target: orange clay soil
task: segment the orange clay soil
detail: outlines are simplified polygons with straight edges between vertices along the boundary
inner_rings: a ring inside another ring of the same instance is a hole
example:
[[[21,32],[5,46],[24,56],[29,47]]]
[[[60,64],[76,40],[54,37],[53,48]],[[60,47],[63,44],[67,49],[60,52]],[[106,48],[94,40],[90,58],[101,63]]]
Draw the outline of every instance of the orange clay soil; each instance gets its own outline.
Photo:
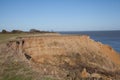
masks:
[[[21,57],[25,56],[23,57],[26,59],[31,63],[33,63],[39,65],[38,68],[42,66],[44,66],[43,71],[50,74],[51,75],[59,75],[65,74],[65,71],[66,71],[70,72],[66,74],[67,77],[74,73],[75,72],[77,78],[78,77],[82,77],[79,75],[83,73],[82,72],[84,69],[88,75],[89,74],[88,78],[91,75],[103,75],[107,77],[114,77],[114,75],[118,75],[119,77],[120,71],[120,57],[119,55],[114,49],[107,45],[105,45],[99,42],[97,42],[89,38],[89,36],[80,36],[64,35],[59,35],[57,36],[47,36],[27,37],[23,37],[19,38],[14,41],[10,41],[7,45],[12,49],[16,51],[16,53]],[[49,65],[49,67],[44,65]],[[57,69],[56,70],[56,71],[53,70]],[[76,69],[78,71],[75,71]],[[61,73],[60,71],[61,69]]]

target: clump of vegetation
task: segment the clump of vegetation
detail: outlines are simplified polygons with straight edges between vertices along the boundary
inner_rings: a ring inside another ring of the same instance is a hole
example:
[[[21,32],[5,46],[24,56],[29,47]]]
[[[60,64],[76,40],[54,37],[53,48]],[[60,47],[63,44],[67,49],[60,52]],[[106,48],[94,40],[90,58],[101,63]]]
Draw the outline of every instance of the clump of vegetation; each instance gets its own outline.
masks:
[[[7,32],[4,28],[2,31],[2,33],[8,33],[8,30]]]
[[[32,80],[32,78],[30,77],[26,78],[26,77],[22,75],[17,75],[9,77],[11,76],[7,75],[4,75],[6,76],[3,76],[2,80]]]
[[[28,31],[16,30],[12,30],[11,32],[4,29],[0,32],[0,43],[6,42],[8,39],[15,39],[16,37],[20,37],[27,36],[33,34],[38,34],[41,33],[39,34],[44,33],[55,33],[53,32],[46,31],[42,31],[35,29],[31,29]]]
[[[20,30],[12,30],[11,33],[24,33],[24,31]]]
[[[38,33],[42,31],[35,29],[30,29],[30,31],[28,32],[33,33],[37,32]]]
[[[17,55],[16,55],[14,51],[11,50],[11,48],[3,47],[0,46],[1,50],[0,51],[0,70],[1,68],[0,73],[0,80],[33,80],[33,77],[35,77],[34,74],[38,74],[33,71],[32,70],[30,66],[29,68],[29,64],[25,61],[19,60]]]
[[[2,34],[7,33],[14,33],[12,34],[21,33],[56,33],[52,31],[51,32],[49,31],[43,31],[36,29],[31,29],[28,31],[17,30],[13,30],[10,32],[4,29],[3,28],[2,32],[0,32],[1,33],[4,33]]]

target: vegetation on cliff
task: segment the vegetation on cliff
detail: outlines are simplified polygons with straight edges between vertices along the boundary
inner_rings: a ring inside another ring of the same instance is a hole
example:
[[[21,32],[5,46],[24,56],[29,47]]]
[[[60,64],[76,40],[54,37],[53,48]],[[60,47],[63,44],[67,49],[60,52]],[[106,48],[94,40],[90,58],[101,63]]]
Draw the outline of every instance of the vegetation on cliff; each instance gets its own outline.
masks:
[[[96,80],[94,79],[101,80],[119,80],[120,70],[120,55],[109,46],[103,44],[99,42],[95,42],[95,41],[89,38],[89,36],[83,36],[57,35],[52,35],[42,36],[39,35],[35,36],[27,36],[16,38],[5,43],[0,45],[0,67],[2,70],[0,73],[0,79],[3,80],[52,80]]]

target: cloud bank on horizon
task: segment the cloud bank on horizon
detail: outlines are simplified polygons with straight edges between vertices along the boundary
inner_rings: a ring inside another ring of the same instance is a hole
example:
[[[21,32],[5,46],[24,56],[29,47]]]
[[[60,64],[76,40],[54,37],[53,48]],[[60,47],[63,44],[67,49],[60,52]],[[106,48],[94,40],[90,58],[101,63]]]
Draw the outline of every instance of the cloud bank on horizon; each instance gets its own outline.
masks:
[[[0,31],[3,29],[11,30],[13,29],[28,30],[32,28],[43,30],[47,30],[62,31],[79,31],[98,30],[120,30],[120,0],[0,0]]]

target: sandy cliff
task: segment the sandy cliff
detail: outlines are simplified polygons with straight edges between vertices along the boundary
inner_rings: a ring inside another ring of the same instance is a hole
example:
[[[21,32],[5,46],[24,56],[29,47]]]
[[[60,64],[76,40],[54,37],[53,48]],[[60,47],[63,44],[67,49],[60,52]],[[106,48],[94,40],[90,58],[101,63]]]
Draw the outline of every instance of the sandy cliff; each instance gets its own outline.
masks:
[[[65,36],[58,35],[56,36],[44,36],[38,37],[40,36],[34,37],[25,37],[19,38],[14,41],[10,41],[7,45],[9,48],[10,46],[12,50],[16,51],[16,54],[19,55],[19,58],[24,60],[25,59],[29,61],[35,69],[39,72],[39,71],[47,75],[51,75],[55,76],[59,78],[76,80],[82,78],[88,78],[92,79],[93,78],[97,78],[102,80],[119,79],[120,71],[120,56],[114,49],[107,45],[105,45],[99,42],[95,42],[95,41],[89,38],[89,36],[69,36],[71,35]]]

